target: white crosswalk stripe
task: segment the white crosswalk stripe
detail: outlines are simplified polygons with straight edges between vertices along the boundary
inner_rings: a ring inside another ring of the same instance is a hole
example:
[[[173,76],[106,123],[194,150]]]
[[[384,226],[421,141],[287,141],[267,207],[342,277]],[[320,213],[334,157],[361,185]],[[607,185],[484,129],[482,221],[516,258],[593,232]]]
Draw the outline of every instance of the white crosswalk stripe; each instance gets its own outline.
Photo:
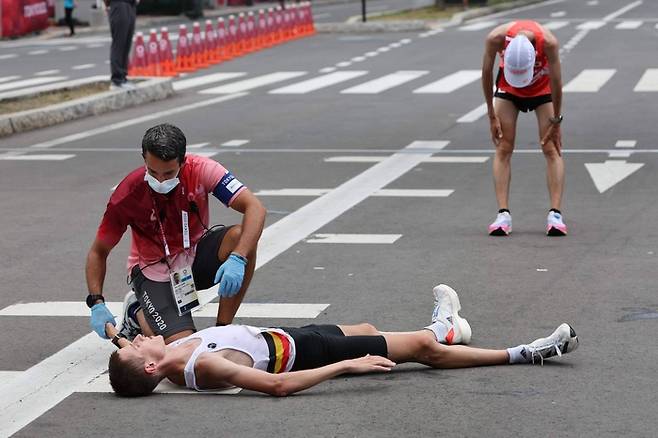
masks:
[[[96,64],[91,63],[89,64],[85,64],[77,65],[72,67],[73,70],[82,70],[89,69],[95,67]]]
[[[229,84],[200,91],[201,94],[230,94],[248,91],[252,90],[256,88],[272,84],[305,75],[307,72],[298,71],[293,72],[277,72],[264,75],[253,78],[247,79]]]
[[[304,94],[327,87],[362,76],[368,73],[367,71],[339,71],[314,78],[270,91],[269,94]]]
[[[442,189],[381,189],[373,193],[372,197],[449,197],[455,190]],[[256,191],[255,195],[260,196],[287,197],[297,196],[302,197],[318,197],[330,192],[333,189],[322,189],[286,188],[287,189],[267,190]]]
[[[21,78],[21,76],[15,76],[17,75],[13,76],[0,77],[0,83],[2,83],[16,80]]]
[[[615,69],[585,69],[563,87],[563,92],[598,92],[612,77],[616,71]]]
[[[36,76],[44,76],[55,75],[60,73],[60,70],[58,69],[54,69],[50,70],[46,70],[35,73],[33,74]]]
[[[480,105],[457,120],[458,123],[470,123],[474,122],[478,120],[486,114],[488,109],[486,103]]]
[[[391,244],[396,242],[403,235],[399,234],[337,234],[322,233],[318,234],[314,234],[304,240],[308,243],[342,244]]]
[[[187,79],[180,80],[173,82],[173,90],[180,91],[187,89],[207,85],[232,79],[244,76],[247,74],[243,72],[223,72],[219,73],[215,73]]]
[[[462,26],[458,29],[461,31],[476,31],[492,27],[498,23],[495,21],[481,21],[483,22],[479,22]]]
[[[615,26],[615,29],[628,30],[632,30],[637,29],[642,26],[643,22],[641,21],[623,21]]]
[[[549,30],[556,30],[560,29],[569,25],[571,23],[568,21],[550,21],[542,25]]]
[[[377,94],[416,79],[429,73],[428,71],[398,71],[398,72],[387,75],[341,91],[342,94]]]
[[[0,60],[9,59],[14,58],[18,56],[19,55],[11,53],[9,54],[4,54],[0,55]]]
[[[576,28],[580,30],[595,30],[600,28],[606,25],[606,21],[586,21],[577,26]]]
[[[646,70],[641,78],[634,88],[634,92],[658,92],[658,68],[654,68]]]
[[[34,78],[0,84],[0,91],[10,90],[29,87],[31,86],[60,81],[67,79],[67,77],[58,76],[60,77],[44,77]]]
[[[461,70],[413,91],[416,94],[435,94],[439,93],[441,94],[450,93],[477,80],[479,80],[481,76],[481,70]]]

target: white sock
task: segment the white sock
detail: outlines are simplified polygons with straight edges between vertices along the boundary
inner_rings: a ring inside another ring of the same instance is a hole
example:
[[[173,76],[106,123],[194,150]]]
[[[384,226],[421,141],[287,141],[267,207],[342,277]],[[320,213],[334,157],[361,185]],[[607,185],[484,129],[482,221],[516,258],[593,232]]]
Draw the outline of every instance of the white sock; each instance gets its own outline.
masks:
[[[528,347],[528,345],[520,345],[515,347],[509,348],[507,350],[509,357],[509,363],[511,364],[526,363],[530,363],[532,359],[532,356]]]
[[[446,343],[446,337],[449,331],[447,327],[441,322],[438,321],[424,328],[433,332],[436,338],[438,343]]]

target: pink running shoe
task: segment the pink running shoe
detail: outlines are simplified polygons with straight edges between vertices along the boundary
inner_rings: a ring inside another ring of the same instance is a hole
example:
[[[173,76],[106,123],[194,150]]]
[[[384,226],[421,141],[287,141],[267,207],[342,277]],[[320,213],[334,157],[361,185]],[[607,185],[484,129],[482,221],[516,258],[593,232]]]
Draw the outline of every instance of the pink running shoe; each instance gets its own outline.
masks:
[[[489,225],[488,229],[489,235],[496,236],[508,236],[512,231],[512,218],[510,212],[502,212],[497,215],[496,219],[493,223]]]
[[[546,228],[548,236],[567,236],[567,226],[564,224],[563,219],[561,214],[551,210],[548,215],[547,220],[547,228]]]

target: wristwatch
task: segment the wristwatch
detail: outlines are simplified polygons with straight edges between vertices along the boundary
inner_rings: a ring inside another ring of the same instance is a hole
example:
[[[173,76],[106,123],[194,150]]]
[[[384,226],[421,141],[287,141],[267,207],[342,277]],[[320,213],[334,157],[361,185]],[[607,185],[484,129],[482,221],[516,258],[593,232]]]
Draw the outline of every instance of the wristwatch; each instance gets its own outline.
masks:
[[[105,303],[104,297],[102,295],[98,294],[88,294],[87,298],[86,299],[86,305],[90,308],[92,308],[96,303],[96,301],[100,300]]]
[[[559,115],[555,117],[550,117],[549,120],[552,124],[561,124],[561,123],[563,120],[563,115]]]

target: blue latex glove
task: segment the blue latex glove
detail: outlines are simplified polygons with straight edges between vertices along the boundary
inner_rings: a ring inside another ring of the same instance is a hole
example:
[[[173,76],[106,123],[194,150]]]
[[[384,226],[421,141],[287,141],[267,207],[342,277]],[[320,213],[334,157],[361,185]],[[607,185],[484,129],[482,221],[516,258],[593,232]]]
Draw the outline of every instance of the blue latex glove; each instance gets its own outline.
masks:
[[[114,317],[104,303],[96,303],[91,309],[91,315],[90,326],[100,337],[105,339],[109,339],[105,332],[105,324],[110,323],[116,327],[116,322]]]
[[[247,263],[246,259],[236,254],[232,253],[229,257],[218,269],[214,279],[215,284],[219,283],[218,295],[221,297],[231,297],[237,294],[242,285],[245,269]]]

